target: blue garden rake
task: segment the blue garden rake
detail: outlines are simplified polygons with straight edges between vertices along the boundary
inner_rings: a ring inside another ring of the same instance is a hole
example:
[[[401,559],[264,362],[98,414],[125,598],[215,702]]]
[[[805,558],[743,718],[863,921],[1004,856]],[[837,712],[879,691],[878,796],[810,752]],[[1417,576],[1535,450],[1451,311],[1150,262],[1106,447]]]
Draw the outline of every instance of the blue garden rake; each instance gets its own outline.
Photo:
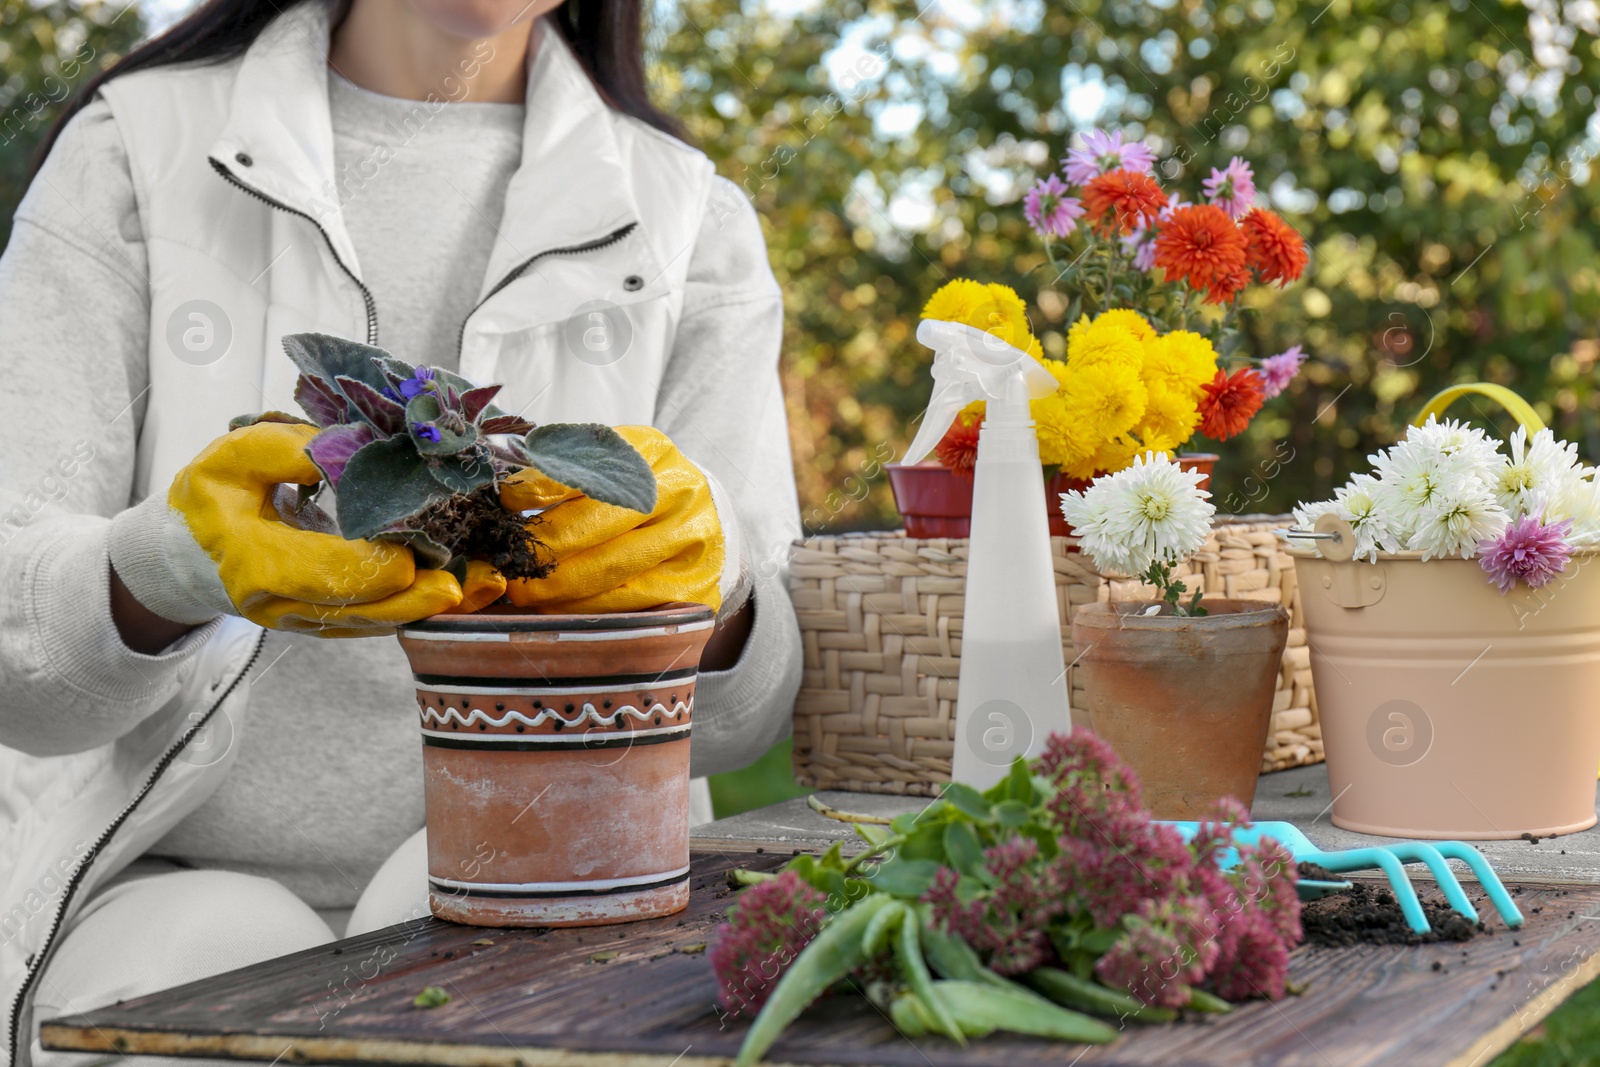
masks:
[[[1450,907],[1475,924],[1480,918],[1446,860],[1453,859],[1466,863],[1508,927],[1519,927],[1525,920],[1487,861],[1476,850],[1461,842],[1410,842],[1331,852],[1320,851],[1296,826],[1287,822],[1259,822],[1247,829],[1235,829],[1232,839],[1237,843],[1254,844],[1260,837],[1272,837],[1289,850],[1296,863],[1310,863],[1338,873],[1372,869],[1383,870],[1411,929],[1421,935],[1432,930],[1403,864],[1421,861],[1428,867]],[[1350,882],[1299,881],[1302,899],[1313,899],[1350,887]],[[1171,822],[1187,840],[1194,836],[1200,824],[1193,822]],[[1238,864],[1237,850],[1231,847],[1223,854],[1220,863],[1226,869]]]

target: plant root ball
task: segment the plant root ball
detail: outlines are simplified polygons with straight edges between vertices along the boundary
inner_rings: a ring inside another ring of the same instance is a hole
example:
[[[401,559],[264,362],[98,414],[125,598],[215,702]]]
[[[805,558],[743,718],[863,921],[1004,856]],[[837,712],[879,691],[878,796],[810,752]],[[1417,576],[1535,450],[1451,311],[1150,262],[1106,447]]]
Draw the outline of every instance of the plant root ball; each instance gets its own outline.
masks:
[[[500,503],[496,486],[491,484],[464,495],[457,495],[430,505],[407,522],[407,526],[424,534],[450,551],[452,556],[489,562],[507,579],[545,577],[555,569],[555,560],[541,557],[542,545],[528,529],[542,521],[539,517],[527,518],[506,510]]]

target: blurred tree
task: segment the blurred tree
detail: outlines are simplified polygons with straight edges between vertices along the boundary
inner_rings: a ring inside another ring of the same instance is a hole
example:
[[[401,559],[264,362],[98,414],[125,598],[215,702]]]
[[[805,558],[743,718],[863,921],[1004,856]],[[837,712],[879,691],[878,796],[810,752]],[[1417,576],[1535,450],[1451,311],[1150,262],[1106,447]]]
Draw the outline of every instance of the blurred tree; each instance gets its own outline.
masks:
[[[784,368],[805,526],[815,533],[896,523],[881,465],[908,442],[930,386],[927,357],[911,337],[920,305],[941,282],[961,274],[1013,284],[1030,302],[1047,350],[1061,352],[1065,300],[1047,289],[1043,258],[1020,213],[1020,195],[1062,155],[1073,131],[1119,123],[1157,148],[1161,178],[1193,199],[1203,176],[1235,154],[1247,158],[1314,252],[1301,284],[1252,296],[1249,339],[1257,355],[1302,342],[1317,360],[1242,438],[1223,444],[1215,497],[1224,510],[1275,510],[1324,494],[1393,437],[1424,398],[1448,382],[1484,378],[1519,390],[1592,460],[1600,458],[1600,259],[1600,203],[1589,177],[1600,134],[1592,86],[1600,83],[1600,31],[1592,5],[1561,0],[1336,0],[1324,7],[1283,0],[1077,0],[1063,8],[1036,0],[950,0],[918,6],[906,0],[689,0],[660,5],[652,41],[658,94],[762,213],[789,314]],[[137,6],[0,0],[0,241],[5,238],[33,144],[71,83],[126,49],[143,31]],[[1262,486],[1262,473],[1291,447],[1295,457]]]
[[[0,131],[0,249],[9,241],[14,207],[25,191],[29,162],[39,139],[78,84],[125,52],[144,36],[144,22],[136,3],[77,3],[66,0],[38,3],[27,0],[0,0]]]
[[[1391,442],[1426,397],[1450,382],[1485,378],[1515,388],[1592,460],[1600,458],[1600,328],[1599,217],[1589,162],[1600,146],[1593,87],[1600,83],[1600,45],[1593,5],[1531,0],[1526,4],[1459,0],[1335,0],[1331,3],[1080,0],[1063,8],[1027,0],[916,5],[892,0],[813,0],[759,7],[722,0],[688,0],[665,11],[657,39],[659,93],[766,218],[773,262],[789,301],[785,372],[805,523],[813,533],[896,522],[878,462],[904,448],[930,389],[927,357],[911,337],[920,305],[944,279],[964,275],[1012,284],[1029,300],[1048,351],[1061,352],[1065,300],[1045,288],[1042,257],[1021,216],[1020,195],[1062,155],[1073,131],[1118,123],[1156,147],[1162,180],[1195,200],[1201,178],[1236,154],[1250,160],[1273,202],[1306,236],[1313,262],[1301,284],[1252,297],[1248,341],[1259,356],[1302,342],[1317,361],[1243,438],[1226,443],[1214,490],[1222,510],[1273,511],[1329,494],[1377,446]],[[1460,413],[1510,428],[1503,416],[1463,404]],[[1272,458],[1294,453],[1274,479]]]

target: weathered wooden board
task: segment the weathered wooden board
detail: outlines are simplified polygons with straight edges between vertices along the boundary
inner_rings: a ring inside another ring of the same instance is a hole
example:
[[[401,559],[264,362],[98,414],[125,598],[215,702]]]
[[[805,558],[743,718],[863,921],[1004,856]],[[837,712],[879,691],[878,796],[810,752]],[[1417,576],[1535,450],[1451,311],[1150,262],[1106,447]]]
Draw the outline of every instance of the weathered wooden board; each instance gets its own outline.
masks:
[[[704,948],[728,903],[724,872],[735,862],[770,868],[787,856],[695,854],[692,907],[679,917],[616,927],[579,930],[481,930],[424,919],[42,1026],[46,1048],[289,1061],[449,1065],[453,1067],[544,1067],[548,1065],[684,1067],[725,1063],[737,1048],[746,1026],[720,1017]],[[909,1042],[862,998],[841,997],[808,1013],[772,1051],[772,1062],[903,1067],[1154,1064],[1349,1067],[1371,1064],[1482,1064],[1600,970],[1600,887],[1523,886],[1518,899],[1531,921],[1519,932],[1504,931],[1466,943],[1403,948],[1299,949],[1292,977],[1310,988],[1302,997],[1244,1006],[1225,1018],[1132,1030],[1113,1045],[1091,1049],[997,1036],[962,1050],[936,1037]],[[412,1007],[415,994],[432,984],[452,994],[451,1003],[431,1010]]]

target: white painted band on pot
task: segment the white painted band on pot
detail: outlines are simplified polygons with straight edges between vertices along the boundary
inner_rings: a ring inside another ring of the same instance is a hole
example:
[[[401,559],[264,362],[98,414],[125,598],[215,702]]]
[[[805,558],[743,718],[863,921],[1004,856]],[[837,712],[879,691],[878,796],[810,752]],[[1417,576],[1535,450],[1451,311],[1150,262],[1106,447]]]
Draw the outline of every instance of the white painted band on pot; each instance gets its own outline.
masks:
[[[660,679],[654,684],[634,684],[559,686],[537,686],[517,687],[493,684],[480,686],[451,684],[443,682],[417,683],[414,687],[417,692],[438,696],[458,693],[465,695],[547,697],[615,693],[647,693],[651,690],[691,684],[695,681],[694,671],[672,677]]]
[[[611,879],[517,883],[468,882],[429,875],[429,881],[438,887],[465,892],[489,892],[498,894],[545,895],[607,892],[671,882],[686,877],[690,868],[686,865],[670,871]]]
[[[591,703],[585,703],[572,720],[547,707],[532,718],[517,710],[508,710],[498,719],[482,709],[472,708],[466,716],[453,706],[442,709],[423,707],[421,717],[424,724],[445,725],[453,720],[464,727],[470,727],[481,722],[497,728],[518,722],[534,728],[552,720],[568,727],[579,725],[586,719],[594,725],[612,727],[623,714],[642,722],[651,721],[658,713],[678,718],[693,711],[693,695],[688,702],[679,701],[670,709],[660,702],[647,709],[640,709],[631,705],[623,705],[613,709],[610,715],[604,715]]]
[[[562,734],[500,734],[478,733],[464,735],[455,731],[444,731],[425,728],[421,731],[425,737],[459,740],[465,739],[475,743],[491,744],[498,743],[516,743],[524,746],[546,744],[556,747],[580,747],[592,740],[584,735]],[[606,733],[603,737],[635,740],[677,734],[687,736],[692,728],[691,722],[676,725],[639,730],[626,730]]]

